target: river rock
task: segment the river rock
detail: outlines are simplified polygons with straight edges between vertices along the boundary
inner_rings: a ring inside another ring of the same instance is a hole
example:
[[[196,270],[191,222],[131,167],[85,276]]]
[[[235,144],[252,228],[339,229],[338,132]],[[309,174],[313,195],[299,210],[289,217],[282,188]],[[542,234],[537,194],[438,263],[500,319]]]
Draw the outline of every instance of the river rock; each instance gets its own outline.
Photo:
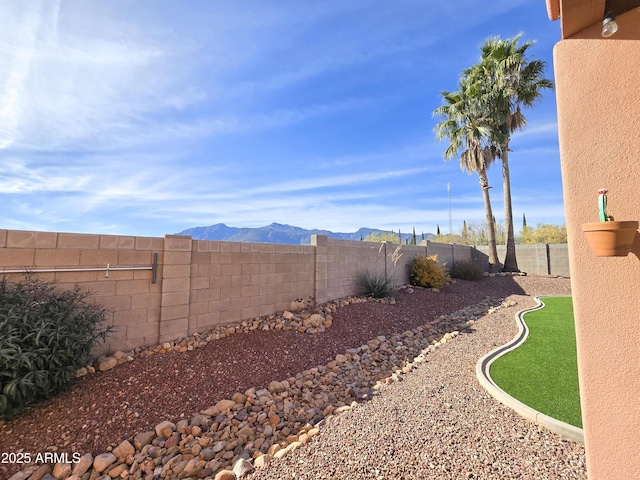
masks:
[[[112,452],[118,459],[123,460],[129,455],[133,455],[135,453],[135,449],[129,441],[125,440],[119,444]]]
[[[254,467],[257,468],[262,468],[268,464],[272,458],[272,456],[268,454],[264,454],[257,457],[254,461]]]
[[[126,470],[127,466],[126,464],[120,464],[110,469],[108,473],[109,477],[114,478],[120,477],[122,473]]]
[[[26,480],[33,474],[37,467],[33,466],[31,467],[27,467],[27,468],[16,473],[9,478],[9,480]]]
[[[335,361],[337,364],[346,363],[348,360],[346,356],[347,355],[339,354],[335,356]]]
[[[53,470],[52,475],[58,479],[65,479],[71,475],[72,469],[72,464],[59,462],[55,464]]]
[[[231,398],[235,403],[244,405],[247,400],[248,396],[239,392],[236,392]]]
[[[218,472],[214,478],[214,480],[236,480],[236,476],[234,472],[230,470],[223,470],[219,472]]]
[[[96,472],[100,473],[104,471],[111,465],[116,461],[116,456],[111,453],[104,453],[96,456],[93,462],[93,467]]]
[[[155,427],[155,431],[158,437],[163,437],[168,439],[172,435],[176,428],[176,425],[171,422],[167,421],[163,421]]]
[[[98,371],[105,371],[109,370],[113,368],[118,364],[117,360],[113,357],[110,356],[105,358],[101,358],[97,360],[95,366]]]
[[[237,460],[233,466],[233,472],[238,479],[242,478],[252,471],[254,470],[253,466],[250,462],[245,459],[241,459]]]
[[[210,448],[214,453],[217,453],[225,449],[227,445],[227,441],[217,441],[212,444]]]
[[[304,320],[303,321],[303,326],[307,328],[318,328],[324,321],[325,320],[323,316],[319,314],[313,314],[308,318]]]
[[[303,310],[306,306],[305,302],[301,300],[295,300],[291,302],[290,306],[290,310],[293,312],[301,310]]]
[[[281,393],[285,391],[285,385],[281,382],[276,381],[272,381],[268,386],[268,391],[272,393]]]
[[[234,407],[236,403],[235,401],[227,399],[223,400],[221,400],[215,405],[214,409],[218,411],[218,413],[222,413]]]
[[[144,432],[137,434],[134,438],[134,445],[137,450],[141,450],[144,446],[151,443],[156,436],[155,431],[147,431],[149,432]]]
[[[51,474],[52,473],[52,469],[51,465],[47,464],[43,464],[36,468],[34,472],[28,478],[31,480],[41,480],[47,476],[53,478]],[[73,474],[69,477],[67,477],[67,480],[72,480],[74,476]]]
[[[93,457],[91,453],[86,453],[88,454],[83,455],[79,460],[74,466],[72,471],[72,475],[76,475],[81,476],[87,472],[93,463]]]

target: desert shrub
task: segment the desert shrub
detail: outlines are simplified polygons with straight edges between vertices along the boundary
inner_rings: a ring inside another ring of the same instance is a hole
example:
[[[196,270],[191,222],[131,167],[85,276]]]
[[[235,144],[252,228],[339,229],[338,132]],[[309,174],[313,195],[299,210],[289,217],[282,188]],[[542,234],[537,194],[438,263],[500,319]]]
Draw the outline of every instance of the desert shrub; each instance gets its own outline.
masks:
[[[392,296],[394,289],[393,278],[384,273],[377,273],[366,271],[359,273],[355,279],[355,283],[358,289],[358,294],[364,296],[369,296],[375,298],[382,298]]]
[[[417,257],[412,261],[410,278],[413,285],[430,288],[440,288],[449,282],[449,278],[444,267],[437,265],[437,256],[424,257]]]
[[[477,281],[483,278],[483,270],[479,267],[471,262],[459,260],[454,262],[449,270],[449,274],[451,278],[455,278],[465,280]]]
[[[106,309],[87,300],[89,293],[77,287],[70,290],[58,290],[47,282],[30,277],[23,282],[10,283],[4,279],[0,281],[0,419],[9,419],[14,417],[27,405],[52,396],[67,387],[75,377],[75,371],[88,362],[91,349],[100,339],[104,340],[111,328],[101,329],[98,324],[105,319]]]

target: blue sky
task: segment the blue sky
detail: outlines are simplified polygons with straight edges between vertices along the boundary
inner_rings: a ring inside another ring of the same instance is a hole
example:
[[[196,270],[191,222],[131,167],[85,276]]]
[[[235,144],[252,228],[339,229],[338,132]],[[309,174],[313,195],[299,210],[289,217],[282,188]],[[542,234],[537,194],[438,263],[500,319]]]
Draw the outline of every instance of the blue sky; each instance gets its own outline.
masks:
[[[537,40],[530,55],[547,63],[546,77],[553,79],[552,48],[559,39],[559,24],[548,20],[544,0],[452,0],[447,2],[359,0],[339,1],[253,0],[151,1],[7,0],[0,7],[0,228],[10,229],[157,236],[216,223],[239,227],[259,227],[273,222],[345,232],[364,227],[435,233],[438,223],[445,234],[449,223],[447,183],[451,184],[451,203],[454,232],[466,222],[482,222],[484,209],[477,176],[461,172],[458,161],[443,162],[444,143],[435,141],[433,110],[441,104],[441,90],[455,90],[460,71],[479,60],[479,45],[489,36],[511,37],[523,31],[523,40]],[[514,215],[518,231],[525,212],[528,223],[564,223],[554,92],[549,91],[535,108],[526,112],[529,127],[512,138],[511,166]],[[503,216],[501,169],[496,164],[489,171],[494,212],[499,222]]]

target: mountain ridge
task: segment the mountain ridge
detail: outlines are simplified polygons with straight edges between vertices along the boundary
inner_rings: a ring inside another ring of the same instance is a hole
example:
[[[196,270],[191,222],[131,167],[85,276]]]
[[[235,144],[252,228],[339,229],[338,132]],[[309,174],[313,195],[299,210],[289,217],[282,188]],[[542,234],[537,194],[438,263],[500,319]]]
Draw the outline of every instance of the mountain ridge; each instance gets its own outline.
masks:
[[[311,235],[325,235],[330,238],[359,241],[365,238],[370,234],[388,234],[388,231],[363,227],[352,233],[335,232],[319,229],[308,229],[274,222],[263,227],[230,227],[223,223],[208,226],[194,227],[181,231],[177,235],[188,235],[197,240],[209,240],[264,243],[291,244],[298,244],[309,245],[311,241]],[[402,242],[411,241],[413,235],[402,233]],[[434,234],[426,234],[425,238],[432,239]]]

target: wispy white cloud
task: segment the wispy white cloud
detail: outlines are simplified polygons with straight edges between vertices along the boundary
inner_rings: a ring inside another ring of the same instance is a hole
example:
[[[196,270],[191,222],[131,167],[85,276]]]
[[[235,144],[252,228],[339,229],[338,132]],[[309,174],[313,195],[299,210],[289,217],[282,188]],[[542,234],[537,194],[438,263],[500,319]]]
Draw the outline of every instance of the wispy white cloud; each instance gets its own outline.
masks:
[[[513,139],[519,139],[531,137],[540,137],[557,136],[558,130],[558,125],[556,120],[551,121],[541,122],[526,126],[523,130],[516,131],[513,135]]]
[[[62,2],[54,0],[7,1],[0,4],[0,197],[3,207],[0,228],[60,229],[120,233],[163,233],[215,221],[256,226],[276,221],[310,227],[339,228],[371,226],[406,228],[415,223],[445,223],[447,216],[446,182],[455,184],[454,218],[484,217],[477,179],[459,173],[456,162],[442,162],[443,145],[434,145],[431,113],[440,77],[455,81],[467,54],[472,62],[477,56],[472,47],[500,14],[527,6],[526,0],[501,0],[480,6],[473,0],[459,0],[426,6],[419,0],[383,5],[373,0],[268,3],[254,0],[218,4],[196,0],[188,10],[170,1],[158,0],[150,10],[145,2]],[[548,112],[513,139],[519,155],[545,155],[557,127]],[[444,33],[432,29],[437,18],[450,18],[450,30]],[[497,188],[500,175],[492,173]]]
[[[144,124],[141,120],[164,109],[179,106],[183,108],[191,102],[198,102],[204,94],[194,89],[178,92],[178,84],[186,78],[183,68],[189,71],[188,62],[180,62],[179,54],[189,56],[188,50],[179,51],[170,44],[150,43],[142,32],[128,25],[128,38],[116,38],[106,35],[78,36],[72,15],[66,15],[59,2],[22,3],[19,10],[5,6],[0,17],[3,42],[9,53],[9,60],[0,64],[0,78],[8,78],[0,93],[0,107],[2,111],[1,140],[4,149],[12,145],[20,149],[48,150],[82,146],[89,148],[104,138],[112,137]],[[113,28],[113,32],[122,31],[123,21],[107,17],[100,20]],[[167,70],[164,66],[176,61],[175,69]]]

